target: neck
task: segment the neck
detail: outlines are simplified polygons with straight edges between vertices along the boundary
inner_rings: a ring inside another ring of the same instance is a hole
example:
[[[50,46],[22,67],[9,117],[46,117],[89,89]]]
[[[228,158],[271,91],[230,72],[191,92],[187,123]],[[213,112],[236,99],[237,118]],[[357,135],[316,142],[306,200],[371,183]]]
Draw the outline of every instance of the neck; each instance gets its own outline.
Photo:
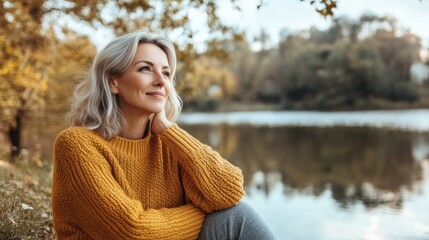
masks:
[[[150,115],[143,115],[145,116],[139,115],[140,116],[132,115],[126,115],[124,114],[125,121],[123,125],[122,132],[121,130],[120,136],[124,138],[136,140],[134,139],[140,139],[144,138],[146,133],[149,129],[146,128],[148,128],[149,118]]]

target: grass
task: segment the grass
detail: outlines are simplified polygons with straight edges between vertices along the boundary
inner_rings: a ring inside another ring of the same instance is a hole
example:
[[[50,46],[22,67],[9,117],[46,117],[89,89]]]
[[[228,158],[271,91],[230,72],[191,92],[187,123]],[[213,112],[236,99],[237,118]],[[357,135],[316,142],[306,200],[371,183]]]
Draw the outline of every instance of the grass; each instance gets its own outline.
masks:
[[[7,239],[14,240],[23,239],[55,239],[55,236],[52,225],[51,198],[50,182],[51,176],[49,167],[41,167],[31,163],[23,163],[11,164],[0,160],[0,239]]]

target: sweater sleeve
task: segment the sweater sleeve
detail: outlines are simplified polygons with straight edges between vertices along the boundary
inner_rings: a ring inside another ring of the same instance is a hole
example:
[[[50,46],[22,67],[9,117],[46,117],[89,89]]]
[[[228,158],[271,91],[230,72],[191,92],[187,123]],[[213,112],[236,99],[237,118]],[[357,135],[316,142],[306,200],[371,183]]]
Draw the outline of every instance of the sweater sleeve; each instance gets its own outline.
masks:
[[[161,140],[172,150],[172,155],[179,162],[183,169],[182,179],[185,192],[187,197],[195,206],[199,207],[208,213],[230,207],[235,205],[241,200],[244,195],[243,182],[243,176],[241,170],[224,159],[215,151],[207,145],[201,143],[196,139],[175,124],[161,134]]]
[[[144,210],[141,202],[126,195],[112,175],[112,168],[104,156],[109,153],[100,151],[96,144],[83,137],[64,134],[60,134],[55,143],[55,161],[53,185],[53,207],[54,215],[72,217],[72,224],[96,239],[197,239],[206,214],[192,204],[190,204],[174,208],[150,209]],[[62,190],[67,189],[64,194],[57,194]]]

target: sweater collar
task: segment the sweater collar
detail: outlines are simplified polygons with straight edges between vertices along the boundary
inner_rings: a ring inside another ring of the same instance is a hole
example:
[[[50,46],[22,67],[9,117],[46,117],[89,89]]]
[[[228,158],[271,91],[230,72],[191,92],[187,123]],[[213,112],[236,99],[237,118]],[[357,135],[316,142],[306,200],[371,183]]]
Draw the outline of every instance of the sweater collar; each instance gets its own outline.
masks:
[[[115,149],[120,152],[127,155],[131,155],[136,157],[141,156],[148,152],[151,138],[156,137],[150,133],[144,138],[142,139],[136,139],[136,140],[124,138],[119,136],[116,136],[111,139],[109,143],[112,147],[114,149]]]

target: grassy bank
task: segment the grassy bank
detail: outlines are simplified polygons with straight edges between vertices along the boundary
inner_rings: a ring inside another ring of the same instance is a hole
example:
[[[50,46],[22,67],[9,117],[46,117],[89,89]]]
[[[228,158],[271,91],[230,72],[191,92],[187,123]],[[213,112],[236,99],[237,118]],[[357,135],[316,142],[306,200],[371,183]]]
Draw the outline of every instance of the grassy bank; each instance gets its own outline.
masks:
[[[0,239],[8,239],[12,240],[19,239],[55,239],[52,223],[51,204],[51,195],[50,184],[51,180],[50,167],[39,167],[31,163],[23,163],[11,164],[5,161],[0,160]]]

